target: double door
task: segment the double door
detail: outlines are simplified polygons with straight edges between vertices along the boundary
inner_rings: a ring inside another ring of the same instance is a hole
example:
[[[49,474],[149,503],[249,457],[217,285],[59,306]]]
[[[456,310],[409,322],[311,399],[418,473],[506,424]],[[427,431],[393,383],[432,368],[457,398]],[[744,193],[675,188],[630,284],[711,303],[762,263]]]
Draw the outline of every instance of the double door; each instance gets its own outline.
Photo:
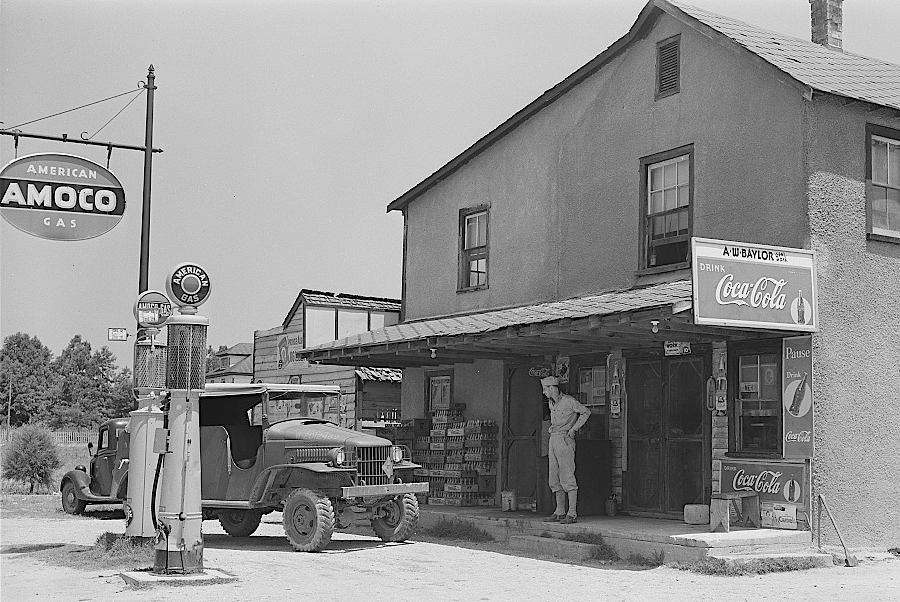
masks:
[[[685,504],[707,503],[711,491],[710,418],[706,397],[706,382],[711,373],[709,354],[676,357],[632,358],[627,359],[626,391],[627,453],[624,505],[626,510],[671,516],[682,516]]]

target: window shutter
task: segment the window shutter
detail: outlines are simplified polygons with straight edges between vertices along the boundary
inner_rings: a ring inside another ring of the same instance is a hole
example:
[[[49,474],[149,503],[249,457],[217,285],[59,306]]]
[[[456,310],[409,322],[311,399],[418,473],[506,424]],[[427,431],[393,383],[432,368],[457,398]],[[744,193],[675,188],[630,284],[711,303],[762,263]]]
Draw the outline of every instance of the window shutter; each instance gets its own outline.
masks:
[[[677,93],[680,87],[680,72],[679,49],[679,43],[677,40],[658,47],[658,54],[657,95],[660,96]]]

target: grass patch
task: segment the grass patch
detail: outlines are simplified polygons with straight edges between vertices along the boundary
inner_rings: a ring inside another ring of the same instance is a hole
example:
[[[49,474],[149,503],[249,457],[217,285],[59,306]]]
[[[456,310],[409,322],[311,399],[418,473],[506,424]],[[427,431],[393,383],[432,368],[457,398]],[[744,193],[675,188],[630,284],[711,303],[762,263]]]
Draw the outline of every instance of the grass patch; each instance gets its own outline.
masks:
[[[153,567],[155,556],[155,549],[153,539],[127,538],[123,535],[106,532],[98,537],[93,547],[86,552],[84,558],[90,562],[95,562],[107,567],[117,566],[128,567],[142,566],[143,567]]]
[[[477,543],[493,542],[494,538],[485,530],[465,521],[443,519],[431,528],[419,530],[420,534],[437,538],[442,539],[469,541]]]
[[[673,563],[668,566],[678,569],[705,575],[732,576],[758,575],[770,573],[805,570],[814,568],[818,566],[814,561],[807,559],[779,559],[775,558],[754,560],[744,563],[727,563],[721,559],[708,558],[700,561],[689,563]]]
[[[562,539],[575,542],[593,545],[595,547],[590,558],[594,560],[615,562],[621,559],[615,549],[604,541],[603,536],[598,533],[574,532],[565,534]]]
[[[650,557],[645,556],[642,554],[630,554],[628,560],[629,563],[641,566],[652,567],[657,567],[665,565],[665,551],[661,549],[655,552],[652,552]]]

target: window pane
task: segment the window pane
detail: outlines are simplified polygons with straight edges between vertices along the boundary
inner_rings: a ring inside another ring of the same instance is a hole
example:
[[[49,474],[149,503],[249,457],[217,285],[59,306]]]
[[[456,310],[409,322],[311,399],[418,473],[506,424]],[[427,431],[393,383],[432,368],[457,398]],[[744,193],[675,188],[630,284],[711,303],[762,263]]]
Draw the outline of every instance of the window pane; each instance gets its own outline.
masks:
[[[683,235],[688,234],[688,229],[689,215],[687,211],[682,211],[678,213],[679,219],[678,234]]]
[[[900,187],[900,144],[890,144],[888,147],[888,174],[887,181],[890,186],[895,187]]]
[[[666,215],[666,237],[673,236],[677,235],[678,223],[678,217],[676,213]]]
[[[471,218],[467,218],[466,223],[466,233],[465,248],[470,249],[477,245],[476,240],[476,226],[475,222]]]
[[[338,338],[342,338],[368,331],[368,312],[365,310],[348,310],[342,309],[338,311]]]
[[[669,163],[664,168],[665,172],[664,177],[664,186],[667,188],[671,187],[676,186],[678,182],[677,177],[677,167],[675,163]]]
[[[663,185],[662,178],[662,168],[650,168],[650,190],[654,191],[662,189]]]
[[[886,202],[887,224],[887,228],[896,232],[900,232],[900,189],[892,189],[887,191],[888,197]]]
[[[307,307],[304,316],[305,322],[306,346],[310,347],[332,341],[336,339],[335,309],[331,308],[327,308]]]
[[[486,214],[480,214],[477,219],[478,223],[478,246],[482,246],[486,245],[487,235],[486,229],[487,227],[487,223]]]
[[[677,188],[669,188],[665,190],[665,202],[664,204],[666,212],[675,209],[677,205],[677,201],[676,197],[677,193]]]
[[[887,146],[886,142],[872,138],[872,179],[874,183],[887,184]]]
[[[678,207],[685,207],[689,205],[689,186],[685,184],[678,187]]]
[[[652,192],[651,195],[651,213],[659,213],[664,210],[663,203],[663,192]]]
[[[677,163],[678,173],[678,184],[683,185],[689,181],[688,170],[689,165],[687,158],[683,158]]]
[[[654,217],[652,223],[653,223],[651,236],[654,240],[663,238],[665,235],[665,219],[664,215],[659,217]]]

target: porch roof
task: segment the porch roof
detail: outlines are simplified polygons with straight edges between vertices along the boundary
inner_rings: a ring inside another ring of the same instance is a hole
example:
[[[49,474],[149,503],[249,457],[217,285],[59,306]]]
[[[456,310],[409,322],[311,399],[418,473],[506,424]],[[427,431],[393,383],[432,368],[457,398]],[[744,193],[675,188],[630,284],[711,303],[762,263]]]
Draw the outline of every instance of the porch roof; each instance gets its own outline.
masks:
[[[615,348],[634,348],[661,347],[664,341],[701,342],[755,338],[772,335],[767,332],[694,325],[692,314],[692,282],[688,279],[662,283],[640,288],[593,294],[567,299],[464,315],[456,315],[399,324],[359,334],[304,350],[300,355],[312,363],[399,367],[432,366],[472,362],[476,359],[494,359],[506,361],[544,361],[548,355],[585,355],[606,353]],[[653,332],[655,320],[658,332]]]

